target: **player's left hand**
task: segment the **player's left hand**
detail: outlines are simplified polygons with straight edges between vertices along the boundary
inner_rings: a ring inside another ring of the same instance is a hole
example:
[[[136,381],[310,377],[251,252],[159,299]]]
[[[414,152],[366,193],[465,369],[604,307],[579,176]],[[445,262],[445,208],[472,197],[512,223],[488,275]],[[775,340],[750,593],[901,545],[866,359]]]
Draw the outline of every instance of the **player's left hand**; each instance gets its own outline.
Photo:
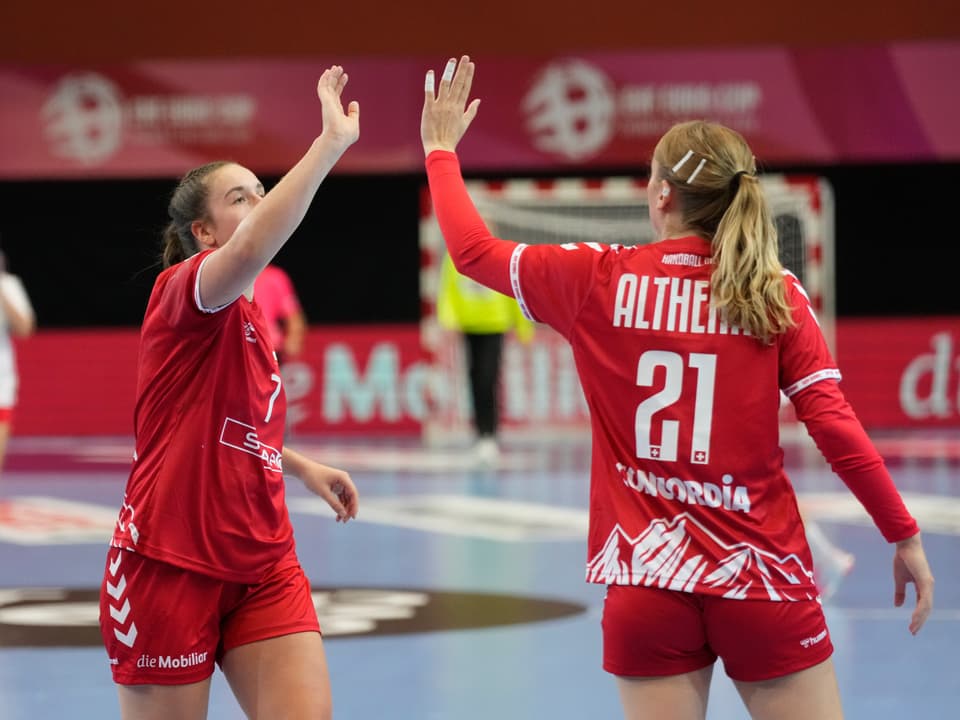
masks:
[[[425,80],[425,96],[421,119],[421,137],[425,155],[437,149],[441,150],[454,151],[477,113],[480,101],[474,98],[467,107],[474,73],[474,64],[466,54],[458,62],[452,58],[447,62],[439,83],[439,91],[435,86],[435,77],[433,69],[427,72]]]
[[[893,564],[893,572],[895,584],[894,606],[900,607],[904,604],[906,596],[906,584],[913,583],[916,589],[916,605],[911,617],[909,629],[912,634],[916,635],[929,617],[933,606],[934,578],[925,555],[919,532],[915,535],[897,543]]]
[[[336,513],[337,522],[345,522],[356,517],[359,503],[359,498],[357,490],[349,474],[345,471],[334,468],[317,463],[311,463],[307,472],[301,473],[301,478],[305,485],[310,491],[324,499]]]
[[[351,100],[345,112],[342,103],[342,95],[348,81],[348,76],[341,66],[334,65],[324,71],[318,81],[317,92],[322,108],[322,137],[326,138],[342,153],[359,138],[359,103]]]

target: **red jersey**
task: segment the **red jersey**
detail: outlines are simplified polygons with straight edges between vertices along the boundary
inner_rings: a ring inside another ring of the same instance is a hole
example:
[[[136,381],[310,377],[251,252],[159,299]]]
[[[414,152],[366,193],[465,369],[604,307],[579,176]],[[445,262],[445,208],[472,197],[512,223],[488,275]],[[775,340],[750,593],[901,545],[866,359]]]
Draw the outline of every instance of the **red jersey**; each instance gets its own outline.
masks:
[[[591,488],[587,578],[591,582],[642,585],[743,599],[802,600],[817,597],[811,560],[794,491],[784,471],[778,421],[781,391],[792,398],[825,455],[866,506],[889,540],[900,540],[917,532],[878,456],[835,385],[840,377],[805,293],[795,277],[785,273],[785,289],[796,325],[766,344],[728,323],[710,302],[711,247],[708,241],[692,236],[633,247],[580,243],[530,246],[492,238],[467,196],[454,154],[434,152],[426,162],[434,204],[450,253],[463,273],[499,291],[513,295],[530,319],[550,324],[569,341],[592,420]]]
[[[257,305],[242,297],[213,311],[201,309],[198,287],[199,274],[208,251],[165,270],[157,279],[149,301],[141,333],[135,416],[135,456],[112,545],[132,550],[161,561],[229,581],[252,583],[293,547],[292,529],[286,508],[281,460],[286,403],[269,329]]]

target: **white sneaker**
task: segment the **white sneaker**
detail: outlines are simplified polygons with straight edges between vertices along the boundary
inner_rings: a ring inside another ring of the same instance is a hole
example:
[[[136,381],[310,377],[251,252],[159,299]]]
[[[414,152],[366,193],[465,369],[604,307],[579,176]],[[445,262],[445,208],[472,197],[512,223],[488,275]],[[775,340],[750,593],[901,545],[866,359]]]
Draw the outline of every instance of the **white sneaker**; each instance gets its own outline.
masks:
[[[500,451],[495,438],[487,436],[478,439],[473,447],[473,453],[476,460],[479,465],[487,467],[492,467],[496,465],[499,459]]]

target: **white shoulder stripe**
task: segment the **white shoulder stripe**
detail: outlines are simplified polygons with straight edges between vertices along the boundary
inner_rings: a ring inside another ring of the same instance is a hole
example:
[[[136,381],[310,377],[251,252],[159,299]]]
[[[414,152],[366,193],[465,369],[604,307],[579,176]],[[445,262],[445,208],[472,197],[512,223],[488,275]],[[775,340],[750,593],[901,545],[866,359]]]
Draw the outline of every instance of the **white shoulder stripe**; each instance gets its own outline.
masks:
[[[524,317],[533,322],[538,322],[529,309],[523,295],[520,284],[519,273],[519,265],[520,257],[523,252],[528,246],[527,244],[518,244],[511,255],[509,269],[511,285],[516,300]]]
[[[196,306],[201,312],[212,314],[217,312],[229,306],[232,303],[227,303],[217,307],[212,308],[208,308],[203,305],[200,294],[200,278],[203,266],[210,256],[209,254],[202,259],[195,278],[194,294],[194,298]]]
[[[809,301],[811,301],[809,295],[803,286],[799,278],[791,271],[785,268],[782,269],[782,274],[792,279],[794,287]]]
[[[565,250],[571,251],[580,249],[582,247],[587,247],[597,252],[603,252],[611,246],[591,241],[586,242],[570,242],[561,244],[560,247]]]
[[[818,382],[831,379],[839,381],[843,378],[838,368],[826,368],[811,374],[799,380],[783,390],[784,394],[788,397],[791,397],[800,391]]]

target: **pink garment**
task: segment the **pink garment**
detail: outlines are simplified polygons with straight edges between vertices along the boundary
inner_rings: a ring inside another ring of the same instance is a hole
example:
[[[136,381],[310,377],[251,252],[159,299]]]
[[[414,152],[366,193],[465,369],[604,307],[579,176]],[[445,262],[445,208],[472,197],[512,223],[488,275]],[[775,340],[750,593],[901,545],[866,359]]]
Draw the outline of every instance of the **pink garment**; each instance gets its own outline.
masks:
[[[260,274],[255,282],[254,289],[254,301],[260,308],[270,329],[270,335],[273,346],[277,351],[282,351],[284,347],[285,331],[284,320],[300,311],[301,307],[292,283],[286,272],[275,265],[268,265]]]

